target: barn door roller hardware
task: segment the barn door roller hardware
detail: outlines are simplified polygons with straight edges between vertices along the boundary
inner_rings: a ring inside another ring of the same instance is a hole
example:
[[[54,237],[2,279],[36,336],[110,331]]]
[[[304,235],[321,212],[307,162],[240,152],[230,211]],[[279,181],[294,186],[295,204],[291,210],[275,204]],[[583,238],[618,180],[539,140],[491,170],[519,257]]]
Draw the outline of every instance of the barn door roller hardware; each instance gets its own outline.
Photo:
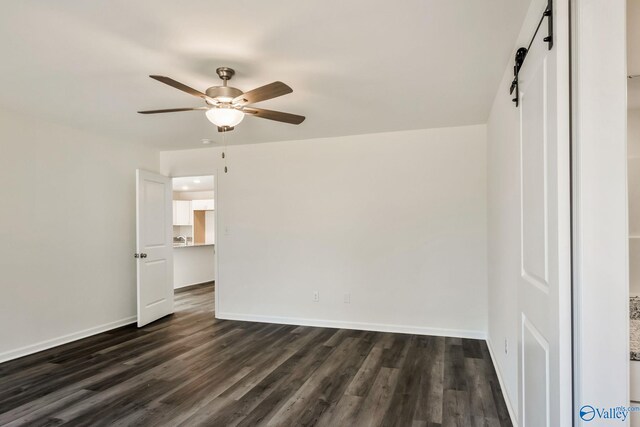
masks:
[[[540,19],[533,36],[530,41],[527,48],[522,47],[518,49],[515,56],[514,75],[514,79],[511,84],[510,89],[510,94],[515,96],[512,100],[518,108],[519,105],[519,93],[518,74],[523,65],[530,48],[545,18],[547,18],[548,30],[548,35],[542,40],[548,44],[548,50],[552,50],[554,41],[553,38],[553,0],[548,0],[547,6]]]

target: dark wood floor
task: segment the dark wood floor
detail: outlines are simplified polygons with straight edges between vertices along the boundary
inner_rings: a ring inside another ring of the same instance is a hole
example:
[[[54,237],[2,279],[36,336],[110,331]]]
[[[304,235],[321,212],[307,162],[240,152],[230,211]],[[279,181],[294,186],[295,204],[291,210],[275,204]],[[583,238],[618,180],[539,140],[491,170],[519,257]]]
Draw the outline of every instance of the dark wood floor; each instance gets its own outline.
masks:
[[[275,425],[367,426],[382,425],[407,426],[500,426],[511,425],[485,342],[475,340],[215,320],[213,316],[213,289],[211,285],[196,287],[176,294],[176,314],[141,329],[128,326],[0,365],[0,425],[61,425],[236,426]]]

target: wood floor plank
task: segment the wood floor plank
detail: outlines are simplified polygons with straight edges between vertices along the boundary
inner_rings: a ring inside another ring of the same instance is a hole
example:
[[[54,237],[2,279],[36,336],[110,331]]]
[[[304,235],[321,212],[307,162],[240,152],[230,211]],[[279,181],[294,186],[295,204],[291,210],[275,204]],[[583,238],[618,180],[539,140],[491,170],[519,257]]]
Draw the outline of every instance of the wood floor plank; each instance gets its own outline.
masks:
[[[48,404],[39,406],[36,410],[30,412],[25,416],[8,423],[2,423],[3,426],[8,427],[12,427],[26,425],[36,425],[45,421],[50,421],[49,417],[61,408],[87,398],[93,392],[81,389],[77,391],[69,394],[60,399],[55,400]]]
[[[390,368],[382,367],[379,371],[374,383],[364,401],[363,406],[359,412],[359,416],[355,421],[354,425],[366,425],[370,426],[393,425],[401,420],[395,420],[391,421],[387,418],[390,413],[389,409],[394,404],[393,400],[400,375],[400,370],[396,368]],[[410,425],[408,424],[399,424],[402,425]]]
[[[327,391],[331,392],[332,376],[340,375],[341,369],[358,350],[360,343],[359,338],[348,337],[333,350],[327,357],[323,363],[296,392],[280,410],[271,419],[268,424],[277,426],[288,425],[293,425],[302,418],[305,413],[309,411],[314,413],[319,410],[327,408],[319,402],[323,394]],[[314,416],[311,414],[307,414],[307,417]]]
[[[383,349],[382,347],[374,347],[370,352],[346,391],[346,395],[358,396],[365,397],[378,374],[380,368],[381,370]]]
[[[330,408],[318,422],[318,427],[327,427],[342,426],[357,425],[354,421],[356,419],[362,408],[365,398],[360,396],[348,395],[344,394],[338,403]]]
[[[288,400],[299,389],[327,358],[334,349],[328,346],[309,346],[300,350],[303,354],[299,361],[295,362],[294,366],[283,366],[286,375],[267,393],[262,396],[262,399],[243,419],[238,425],[245,426],[258,425],[271,419],[272,417]]]
[[[127,326],[15,360],[0,364],[0,425],[21,426],[85,425],[98,426],[281,426],[294,425],[343,426],[511,426],[508,410],[485,342],[476,340],[219,320],[214,317],[214,285],[204,284],[176,291],[176,313],[144,327]]]
[[[425,346],[421,348],[421,353],[419,357],[425,365],[422,370],[418,394],[418,399],[413,418],[414,423],[418,425],[422,424],[427,425],[438,425],[442,423],[443,394],[445,343],[445,338],[441,337],[428,337],[430,338]]]
[[[268,375],[260,375],[261,379],[245,392],[239,395],[237,390],[241,390],[245,384],[241,384],[246,379],[254,381],[249,375],[236,385],[224,392],[203,411],[201,411],[189,420],[197,424],[234,426],[240,423],[271,393],[277,388],[286,383],[290,384],[296,380],[296,374],[312,372],[316,369],[319,362],[331,349],[323,346],[318,347],[314,346],[327,339],[326,331],[314,331],[312,345],[300,345],[296,347],[298,351],[284,353],[286,360],[276,360],[272,367],[266,369]]]

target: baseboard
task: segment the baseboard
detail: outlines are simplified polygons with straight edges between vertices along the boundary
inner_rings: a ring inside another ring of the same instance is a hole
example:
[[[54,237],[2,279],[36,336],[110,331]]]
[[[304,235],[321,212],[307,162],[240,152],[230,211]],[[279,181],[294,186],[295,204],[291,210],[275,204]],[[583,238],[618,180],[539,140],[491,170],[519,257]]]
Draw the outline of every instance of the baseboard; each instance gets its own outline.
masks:
[[[414,326],[342,321],[302,318],[282,317],[244,314],[223,312],[215,313],[217,319],[258,322],[318,327],[372,331],[422,335],[454,337],[486,340],[486,333],[483,331],[452,329],[434,328]]]
[[[492,362],[494,366],[505,402],[513,425],[514,427],[518,427],[517,415],[506,391],[505,385],[501,371],[496,361],[494,353],[490,339],[487,338],[486,340]]]
[[[137,316],[132,316],[127,318],[94,327],[41,342],[5,352],[0,353],[0,363],[19,358],[81,339],[127,325],[137,322]]]

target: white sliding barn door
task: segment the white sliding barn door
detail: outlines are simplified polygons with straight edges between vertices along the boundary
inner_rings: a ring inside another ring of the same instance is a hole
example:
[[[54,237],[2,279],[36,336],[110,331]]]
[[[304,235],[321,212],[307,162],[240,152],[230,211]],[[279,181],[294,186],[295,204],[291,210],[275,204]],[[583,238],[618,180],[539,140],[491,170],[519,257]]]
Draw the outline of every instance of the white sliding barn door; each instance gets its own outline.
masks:
[[[141,170],[137,170],[137,210],[136,214],[137,224],[137,248],[136,252],[137,264],[137,323],[139,327],[172,313],[174,302],[173,277],[173,243],[172,226],[173,222],[172,199],[172,187],[171,178]]]
[[[518,302],[520,339],[519,344],[519,402],[521,427],[552,427],[570,425],[571,417],[570,385],[571,381],[570,349],[571,345],[570,300],[570,143],[564,120],[568,120],[567,94],[563,94],[560,89],[564,84],[563,67],[558,65],[558,51],[565,52],[556,46],[551,51],[543,40],[547,33],[546,19],[532,44],[519,75],[520,90],[521,208],[521,274],[519,279]]]

